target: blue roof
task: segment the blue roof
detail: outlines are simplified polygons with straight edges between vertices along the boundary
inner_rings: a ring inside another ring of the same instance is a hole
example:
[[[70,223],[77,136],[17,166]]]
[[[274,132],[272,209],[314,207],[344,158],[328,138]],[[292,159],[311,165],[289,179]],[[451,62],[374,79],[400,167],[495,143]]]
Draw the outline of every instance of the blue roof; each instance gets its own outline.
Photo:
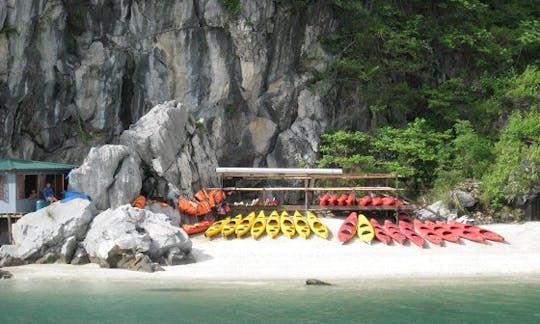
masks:
[[[48,162],[44,161],[21,160],[13,159],[0,159],[0,172],[3,171],[66,171],[74,168],[76,166],[68,164]]]

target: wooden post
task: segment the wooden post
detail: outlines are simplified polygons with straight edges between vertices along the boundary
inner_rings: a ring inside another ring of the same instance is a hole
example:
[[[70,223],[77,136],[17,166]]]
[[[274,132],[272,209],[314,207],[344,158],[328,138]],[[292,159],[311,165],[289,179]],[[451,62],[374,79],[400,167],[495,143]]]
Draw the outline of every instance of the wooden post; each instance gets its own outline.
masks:
[[[7,219],[8,233],[8,240],[11,245],[12,242],[12,236],[11,221],[11,217],[8,213],[7,215]]]
[[[305,206],[305,211],[307,211],[308,207],[308,192],[307,187],[308,189],[308,184],[309,180],[307,179],[304,180],[305,184],[305,191],[304,189],[305,195],[305,203],[304,208]]]

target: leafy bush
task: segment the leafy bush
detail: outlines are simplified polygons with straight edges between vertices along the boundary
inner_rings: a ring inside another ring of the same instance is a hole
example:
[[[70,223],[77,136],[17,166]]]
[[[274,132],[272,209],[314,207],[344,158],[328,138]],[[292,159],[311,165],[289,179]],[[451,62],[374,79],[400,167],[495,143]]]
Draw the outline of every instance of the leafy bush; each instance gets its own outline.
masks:
[[[530,194],[534,194],[540,187],[540,114],[537,107],[532,107],[529,112],[523,113],[516,111],[511,117],[507,127],[502,133],[499,141],[495,147],[496,160],[490,171],[485,175],[483,180],[484,186],[484,198],[492,203],[494,207],[498,208],[521,197]]]

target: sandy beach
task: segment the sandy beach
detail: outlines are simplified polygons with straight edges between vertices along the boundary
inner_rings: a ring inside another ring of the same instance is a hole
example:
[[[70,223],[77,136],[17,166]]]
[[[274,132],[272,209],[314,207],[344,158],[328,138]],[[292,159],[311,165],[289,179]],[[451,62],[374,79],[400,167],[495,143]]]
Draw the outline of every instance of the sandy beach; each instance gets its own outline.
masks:
[[[4,268],[14,274],[13,280],[51,280],[55,279],[76,280],[169,280],[237,281],[304,280],[308,278],[315,278],[329,282],[353,279],[392,279],[458,277],[507,277],[540,278],[540,222],[528,222],[521,224],[496,224],[481,226],[503,235],[508,243],[489,242],[481,244],[461,239],[461,244],[446,243],[441,247],[430,244],[428,248],[422,249],[408,243],[403,246],[395,244],[387,246],[378,242],[368,245],[356,238],[343,246],[334,235],[328,241],[312,235],[307,240],[296,236],[291,240],[281,235],[275,239],[264,236],[256,242],[250,237],[239,239],[225,239],[218,237],[210,240],[201,235],[193,236],[193,253],[198,262],[192,264],[168,267],[163,272],[145,273],[116,269],[103,269],[94,264],[79,266],[61,264],[29,265]],[[342,218],[321,218],[333,233],[337,233]]]

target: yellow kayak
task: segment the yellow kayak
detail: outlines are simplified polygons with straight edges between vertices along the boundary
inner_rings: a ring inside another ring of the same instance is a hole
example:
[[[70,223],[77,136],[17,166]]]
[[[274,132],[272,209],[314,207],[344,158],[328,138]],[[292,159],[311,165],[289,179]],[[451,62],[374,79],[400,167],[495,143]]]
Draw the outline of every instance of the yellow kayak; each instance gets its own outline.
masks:
[[[236,236],[239,238],[248,233],[250,230],[255,220],[256,214],[254,211],[250,213],[244,218],[243,218],[236,228],[235,231]]]
[[[255,219],[250,231],[251,231],[251,236],[255,239],[257,239],[264,233],[266,225],[266,220],[265,216],[264,211],[261,210]]]
[[[295,234],[295,226],[289,214],[285,211],[284,210],[281,214],[280,221],[280,227],[283,234],[289,238],[292,238]]]
[[[266,234],[272,238],[274,238],[279,234],[280,228],[280,223],[279,225],[280,217],[280,216],[277,211],[272,211],[272,212],[269,216],[266,226]]]
[[[329,231],[326,225],[322,223],[320,219],[311,212],[307,210],[306,214],[308,222],[312,231],[317,235],[325,239],[327,239],[329,235]]]
[[[242,215],[240,214],[229,220],[224,225],[221,231],[222,236],[224,237],[228,237],[234,233],[236,228],[241,221],[242,219]]]
[[[359,213],[358,217],[358,221],[357,234],[360,239],[365,242],[370,244],[373,239],[375,235],[375,232],[373,227],[370,222],[366,217],[365,215]]]
[[[230,216],[226,218],[215,222],[205,231],[205,236],[208,238],[210,238],[220,233],[225,223],[226,223],[230,220]]]
[[[295,210],[293,217],[294,224],[297,232],[299,235],[305,238],[309,237],[311,231],[309,226],[305,218],[300,212],[296,211]]]

